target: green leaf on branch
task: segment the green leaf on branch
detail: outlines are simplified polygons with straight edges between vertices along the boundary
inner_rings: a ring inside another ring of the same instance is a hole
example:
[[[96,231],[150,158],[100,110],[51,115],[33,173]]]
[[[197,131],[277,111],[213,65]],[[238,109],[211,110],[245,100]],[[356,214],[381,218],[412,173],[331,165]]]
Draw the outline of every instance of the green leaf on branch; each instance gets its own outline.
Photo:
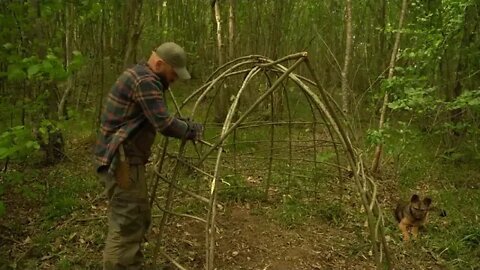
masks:
[[[1,147],[0,150],[0,160],[6,159],[9,155],[10,153],[9,148]]]
[[[73,51],[73,58],[69,64],[68,69],[69,73],[74,72],[78,70],[83,66],[85,62],[85,58],[84,57],[80,51]]]
[[[39,73],[41,66],[38,64],[34,64],[36,65],[32,65],[28,68],[27,72],[29,80],[30,79],[35,76],[35,75]]]
[[[23,80],[27,77],[25,73],[20,66],[16,65],[10,65],[8,68],[8,80],[13,81],[19,81]]]
[[[8,43],[3,44],[3,48],[7,49],[8,50],[12,49],[14,46],[13,44],[8,42]]]
[[[30,131],[26,129],[22,126],[16,126],[4,132],[0,136],[0,161],[7,158],[18,159],[24,159],[41,147],[39,145],[33,137]]]
[[[369,129],[367,132],[367,138],[366,136],[367,142],[368,144],[372,145],[376,145],[383,144],[385,141],[386,137],[388,137],[388,134],[385,134],[384,129]]]

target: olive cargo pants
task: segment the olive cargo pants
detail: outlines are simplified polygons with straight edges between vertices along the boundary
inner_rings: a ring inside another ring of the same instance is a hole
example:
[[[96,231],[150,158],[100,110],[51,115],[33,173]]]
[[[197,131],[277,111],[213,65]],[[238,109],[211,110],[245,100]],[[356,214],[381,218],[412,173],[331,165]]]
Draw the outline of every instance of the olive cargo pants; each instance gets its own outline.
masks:
[[[113,175],[106,173],[100,174],[100,181],[103,181],[105,185],[105,195],[109,201],[108,214],[108,233],[103,254],[103,270],[138,269],[142,269],[143,261],[143,255],[141,250],[141,246],[145,234],[149,228],[151,221],[151,212],[148,201],[147,185],[145,178],[145,165],[130,165],[129,174],[129,178],[131,182],[128,189],[123,189],[118,186]]]

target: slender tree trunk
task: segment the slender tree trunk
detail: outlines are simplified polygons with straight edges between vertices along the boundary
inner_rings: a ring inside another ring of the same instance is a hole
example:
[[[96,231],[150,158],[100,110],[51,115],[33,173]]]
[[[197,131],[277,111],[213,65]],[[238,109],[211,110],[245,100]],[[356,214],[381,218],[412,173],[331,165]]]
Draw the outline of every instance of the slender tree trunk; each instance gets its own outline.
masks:
[[[387,5],[387,0],[381,0],[380,7],[380,18],[379,22],[380,26],[380,33],[378,37],[379,41],[378,40],[379,45],[377,57],[378,61],[377,62],[377,66],[375,70],[380,74],[382,69],[384,68],[385,63],[384,59],[386,40],[386,21],[387,13],[386,15]]]
[[[218,66],[223,65],[224,61],[224,53],[223,55],[224,47],[222,35],[222,27],[221,12],[219,4],[220,0],[216,0],[211,4],[213,4],[213,8],[216,25],[216,32],[218,55]],[[221,87],[219,94],[215,103],[215,121],[220,123],[224,120],[228,112],[229,96],[230,98],[228,89],[224,83],[218,87]]]
[[[401,30],[403,26],[403,23],[406,12],[407,6],[407,0],[403,0],[401,12],[399,20],[398,30],[396,34],[395,41],[390,60],[389,67],[388,79],[392,79],[394,70],[396,57],[400,42]],[[378,172],[382,151],[383,153],[383,144],[381,143],[376,146],[375,151],[374,158],[372,164],[372,169],[371,167],[372,172]],[[389,96],[387,90],[384,95],[383,103],[380,114],[379,126],[379,130],[382,130],[385,121],[385,117]]]
[[[25,107],[27,106],[22,106],[21,113],[21,125],[25,125],[26,112]],[[26,82],[24,79],[22,83],[23,87],[23,91],[22,104],[26,101],[26,93],[27,91]]]
[[[472,42],[474,38],[475,29],[475,22],[474,24],[475,16],[475,6],[471,5],[466,7],[464,13],[463,35],[459,45],[457,49],[459,52],[463,49],[469,47]],[[461,53],[458,53],[458,61],[456,69],[454,73],[454,85],[452,95],[452,99],[454,100],[462,94],[464,86],[462,82],[462,78],[465,77],[465,73],[468,62],[465,56]],[[451,121],[455,124],[461,122],[464,114],[464,110],[460,108],[451,111]],[[458,130],[454,130],[453,134],[457,135],[462,135],[462,132]]]
[[[65,68],[67,71],[71,61],[74,41],[74,28],[75,26],[73,22],[74,18],[73,9],[73,3],[69,2],[65,2]],[[66,87],[58,105],[57,115],[59,120],[64,117],[65,104],[69,95],[73,88],[74,84],[74,75],[70,74],[67,80]]]
[[[97,88],[97,100],[98,98],[97,112],[95,120],[95,128],[96,128],[100,125],[103,102],[103,88],[105,84],[105,67],[104,63],[105,59],[104,53],[105,55],[105,49],[107,48],[108,44],[107,38],[105,34],[105,22],[106,18],[104,9],[102,9],[101,22],[100,37],[102,46],[100,48],[100,87]],[[105,5],[105,0],[103,0],[101,4]]]
[[[128,9],[127,13],[130,13],[132,25],[126,25],[128,35],[127,46],[125,50],[125,53],[123,61],[123,67],[125,68],[136,62],[136,56],[137,46],[143,27],[141,20],[143,0],[138,0],[134,1],[127,1],[127,9]]]
[[[216,25],[217,49],[218,47],[218,64],[219,66],[223,65],[224,61],[223,54],[223,47],[224,47],[222,39],[222,27],[221,14],[219,4],[219,0],[216,0],[214,4],[214,10]]]
[[[341,74],[342,101],[342,109],[344,113],[349,113],[350,97],[350,92],[348,84],[349,66],[351,61],[352,53],[352,7],[351,0],[346,0],[345,16],[346,36],[346,45],[345,52],[344,65]]]
[[[235,55],[234,56],[235,28],[235,13],[234,15],[235,0],[230,0],[229,11],[229,60],[234,59]]]

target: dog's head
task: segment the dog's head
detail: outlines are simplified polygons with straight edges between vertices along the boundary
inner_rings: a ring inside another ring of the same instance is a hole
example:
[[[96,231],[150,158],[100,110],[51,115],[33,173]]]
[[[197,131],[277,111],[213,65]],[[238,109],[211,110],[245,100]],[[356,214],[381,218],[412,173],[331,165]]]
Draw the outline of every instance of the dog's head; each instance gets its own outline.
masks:
[[[432,204],[432,199],[428,197],[425,197],[422,201],[420,198],[417,194],[415,194],[411,197],[410,202],[410,211],[413,217],[416,219],[420,220],[425,218],[430,208],[431,202]]]

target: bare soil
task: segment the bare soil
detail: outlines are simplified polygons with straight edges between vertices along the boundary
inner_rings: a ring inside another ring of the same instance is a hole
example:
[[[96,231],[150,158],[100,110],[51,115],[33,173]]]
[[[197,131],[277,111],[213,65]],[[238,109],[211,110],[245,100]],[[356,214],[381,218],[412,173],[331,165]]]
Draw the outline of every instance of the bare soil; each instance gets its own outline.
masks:
[[[335,228],[329,225],[320,223],[306,224],[291,228],[287,228],[272,220],[268,220],[264,216],[253,213],[248,204],[233,204],[226,207],[225,211],[219,215],[218,220],[219,226],[217,234],[217,240],[215,264],[218,269],[262,269],[279,270],[296,269],[300,270],[307,269],[370,269],[374,268],[370,257],[360,253],[352,254],[351,245],[355,245],[357,236],[343,229]],[[204,261],[204,249],[205,229],[202,223],[194,221],[188,222],[179,222],[175,224],[176,231],[169,231],[168,235],[176,235],[170,240],[176,248],[170,248],[169,251],[176,253],[176,259],[190,267],[189,269],[200,269]],[[182,246],[186,249],[182,251],[178,246]]]

